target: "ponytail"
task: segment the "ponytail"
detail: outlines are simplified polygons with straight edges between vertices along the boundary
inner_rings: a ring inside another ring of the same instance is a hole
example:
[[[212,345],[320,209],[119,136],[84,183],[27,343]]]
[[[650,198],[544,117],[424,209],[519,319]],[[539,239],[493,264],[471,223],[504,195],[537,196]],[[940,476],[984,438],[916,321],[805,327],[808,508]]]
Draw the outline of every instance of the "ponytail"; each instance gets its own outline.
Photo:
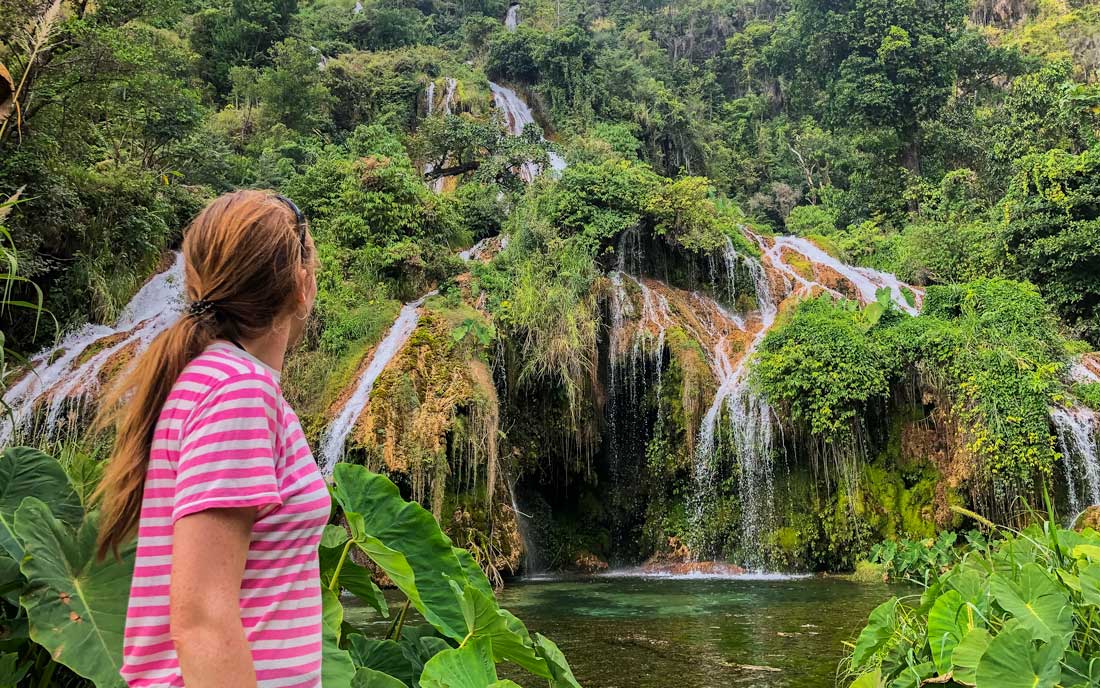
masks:
[[[300,271],[313,265],[313,249],[301,212],[285,198],[263,191],[249,190],[222,195],[200,212],[187,231],[183,245],[186,293],[191,306],[170,328],[157,337],[124,378],[105,394],[96,423],[101,430],[114,425],[116,432],[112,453],[93,498],[102,510],[96,554],[101,560],[110,552],[117,557],[119,547],[135,533],[139,520],[150,454],[160,413],[180,373],[217,338],[249,340],[269,333],[277,319],[292,311],[301,288]]]
[[[159,414],[176,380],[190,361],[199,355],[216,337],[208,319],[185,314],[178,321],[155,339],[124,378],[110,390],[102,402],[96,424],[100,430],[115,425],[116,433],[112,454],[93,497],[101,506],[102,513],[97,542],[97,556],[101,560],[110,552],[117,557],[119,548],[136,530],[140,513],[151,445]]]

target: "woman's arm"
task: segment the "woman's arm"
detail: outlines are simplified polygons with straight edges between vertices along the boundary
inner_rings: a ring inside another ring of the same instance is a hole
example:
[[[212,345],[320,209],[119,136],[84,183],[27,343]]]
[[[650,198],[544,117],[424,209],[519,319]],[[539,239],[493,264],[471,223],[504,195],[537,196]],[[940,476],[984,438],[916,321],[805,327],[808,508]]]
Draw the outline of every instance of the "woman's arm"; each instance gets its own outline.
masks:
[[[257,682],[252,656],[240,618],[239,596],[256,508],[250,507],[206,510],[179,518],[174,524],[172,563],[170,583],[170,616],[171,636],[176,648],[186,688],[256,688]]]

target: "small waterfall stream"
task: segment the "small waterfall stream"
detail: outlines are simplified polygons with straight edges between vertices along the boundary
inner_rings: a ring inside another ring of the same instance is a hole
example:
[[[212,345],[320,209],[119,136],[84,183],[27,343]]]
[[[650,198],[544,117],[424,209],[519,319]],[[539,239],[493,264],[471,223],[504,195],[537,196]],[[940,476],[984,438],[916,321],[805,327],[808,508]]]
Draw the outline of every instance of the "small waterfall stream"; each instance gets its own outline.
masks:
[[[374,383],[397,353],[403,348],[419,322],[419,309],[425,300],[438,292],[433,291],[403,306],[397,318],[385,336],[375,348],[365,370],[358,380],[355,388],[336,416],[323,433],[320,445],[320,467],[323,475],[331,475],[335,466],[343,456],[347,438],[359,419],[369,400]]]
[[[530,107],[512,90],[490,81],[490,88],[497,108],[503,113],[510,133],[515,136],[521,135],[527,125],[536,122]],[[520,177],[525,181],[529,183],[543,171],[540,165],[533,163],[525,163],[519,171]],[[553,152],[549,152],[549,167],[558,173],[566,167],[565,159]]]
[[[518,17],[519,3],[513,3],[508,8],[504,23],[507,30],[514,33],[518,26]]]
[[[1097,444],[1100,431],[1100,415],[1086,407],[1056,407],[1051,409],[1051,419],[1055,428],[1063,458],[1063,472],[1065,477],[1067,505],[1072,518],[1086,507],[1100,504],[1100,449]]]
[[[442,116],[452,115],[458,80],[448,76],[445,80],[445,89],[437,111]],[[433,117],[437,113],[435,101],[436,85],[435,79],[427,83],[425,94],[425,107],[426,117]],[[429,183],[430,188],[436,193],[442,193],[445,186],[445,177],[438,177]],[[435,164],[431,162],[424,163],[423,173],[427,174],[435,170]]]
[[[182,311],[184,274],[182,254],[177,253],[169,269],[152,277],[132,298],[112,326],[87,324],[65,336],[56,346],[47,349],[32,357],[30,371],[8,389],[2,400],[10,411],[0,422],[0,445],[8,443],[14,436],[17,430],[32,422],[38,410],[44,408],[46,412],[44,426],[37,430],[50,437],[57,430],[65,408],[80,402],[99,388],[102,374],[107,366],[128,353],[135,356],[145,349],[153,339],[176,321]],[[103,347],[91,355],[87,353],[95,346]]]

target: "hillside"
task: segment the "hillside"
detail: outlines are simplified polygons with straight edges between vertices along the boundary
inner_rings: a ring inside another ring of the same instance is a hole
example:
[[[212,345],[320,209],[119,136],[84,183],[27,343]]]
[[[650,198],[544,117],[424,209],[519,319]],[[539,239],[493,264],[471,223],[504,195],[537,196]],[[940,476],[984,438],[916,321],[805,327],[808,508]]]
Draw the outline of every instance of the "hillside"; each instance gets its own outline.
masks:
[[[150,276],[169,266],[188,218],[217,193],[240,187],[276,188],[302,206],[321,249],[321,293],[307,341],[288,364],[285,386],[323,462],[353,461],[386,471],[492,571],[711,560],[783,570],[846,570],[882,538],[923,537],[968,524],[951,506],[965,505],[1000,521],[1019,522],[1048,486],[1065,520],[1100,500],[1096,439],[1100,389],[1093,350],[1100,345],[1100,96],[1096,7],[1084,2],[749,2],[495,2],[120,0],[91,4],[58,1],[3,5],[0,57],[8,72],[0,147],[0,195],[20,194],[6,218],[19,275],[36,283],[49,318],[10,308],[2,313],[9,362],[7,403],[16,411],[3,438],[96,451],[84,428],[97,391],[173,316],[180,280],[164,272],[127,305]],[[15,281],[13,299],[36,304],[39,293]],[[10,361],[39,351],[37,376]]]

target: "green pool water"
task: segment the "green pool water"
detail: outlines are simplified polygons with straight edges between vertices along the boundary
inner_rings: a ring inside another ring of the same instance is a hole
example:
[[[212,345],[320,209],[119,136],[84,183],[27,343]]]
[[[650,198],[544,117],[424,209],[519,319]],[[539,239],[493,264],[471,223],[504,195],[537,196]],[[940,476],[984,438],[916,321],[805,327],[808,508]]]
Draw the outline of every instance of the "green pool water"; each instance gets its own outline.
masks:
[[[578,679],[587,688],[695,688],[731,686],[770,688],[819,688],[835,686],[837,667],[845,653],[843,642],[855,639],[872,608],[895,592],[883,585],[860,584],[832,578],[806,578],[782,580],[645,578],[624,576],[566,580],[520,581],[501,592],[501,604],[524,620],[528,628],[553,638],[567,656]],[[502,667],[501,675],[524,684],[522,673]]]
[[[668,578],[618,575],[563,579],[513,580],[499,595],[501,604],[521,618],[532,632],[540,632],[554,640],[564,652],[584,688],[714,688],[731,686],[757,688],[828,688],[836,685],[837,668],[845,653],[844,641],[853,641],[872,609],[893,594],[911,594],[917,590],[876,584],[861,584],[835,578],[809,577]],[[382,636],[390,623],[352,606],[347,618],[369,632]],[[510,678],[529,688],[546,684],[510,664],[498,667],[501,678]],[[399,594],[394,593],[392,602],[397,606]]]

